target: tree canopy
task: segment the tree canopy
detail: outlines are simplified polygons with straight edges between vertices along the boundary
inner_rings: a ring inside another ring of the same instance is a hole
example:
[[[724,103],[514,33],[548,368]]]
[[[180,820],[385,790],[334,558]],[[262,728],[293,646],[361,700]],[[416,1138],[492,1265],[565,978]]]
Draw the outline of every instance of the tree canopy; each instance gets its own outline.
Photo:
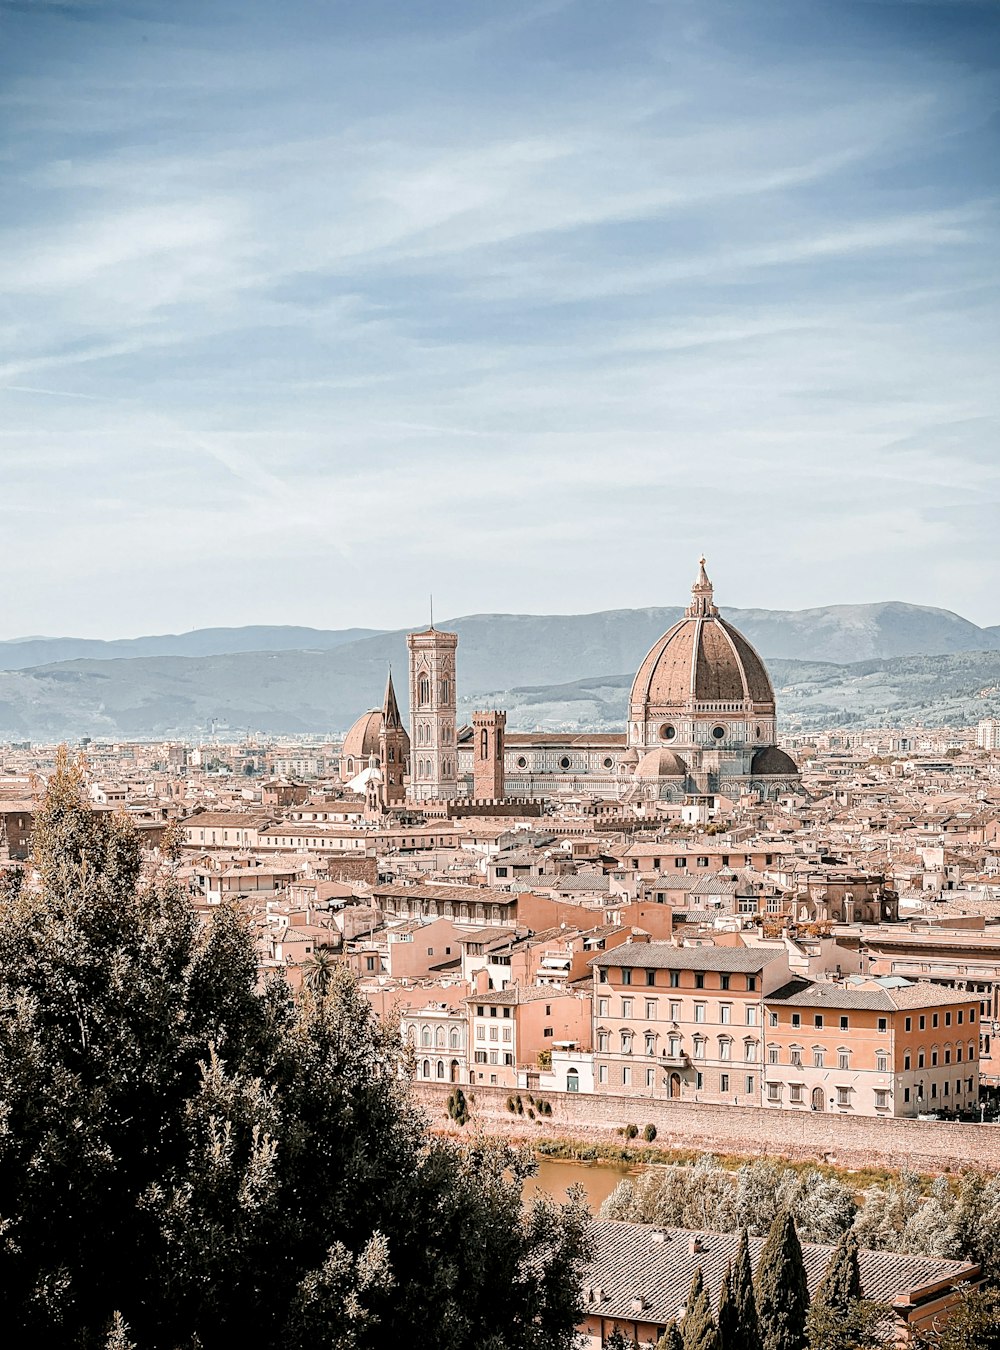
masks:
[[[251,932],[237,909],[221,906],[206,927],[170,879],[144,880],[136,835],[124,817],[88,809],[81,772],[63,756],[37,820],[32,875],[8,883],[0,894],[0,1313],[11,1347],[51,1344],[99,1350],[110,1344],[142,1350],[208,1350],[238,1344],[294,1350],[325,1346],[356,1350],[402,1343],[417,1350],[568,1350],[579,1315],[580,1270],[588,1248],[583,1202],[522,1204],[522,1185],[532,1166],[526,1155],[503,1145],[431,1142],[400,1080],[398,1036],[378,1021],[343,966],[317,991],[295,999],[281,979],[262,983]]]

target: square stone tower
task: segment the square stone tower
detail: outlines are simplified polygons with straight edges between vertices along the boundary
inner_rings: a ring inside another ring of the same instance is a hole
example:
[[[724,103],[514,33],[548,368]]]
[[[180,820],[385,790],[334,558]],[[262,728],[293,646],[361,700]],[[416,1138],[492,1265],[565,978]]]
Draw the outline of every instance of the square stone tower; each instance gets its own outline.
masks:
[[[472,713],[473,744],[474,797],[478,800],[502,801],[505,793],[504,772],[504,748],[506,717],[505,712],[495,711],[476,711]]]
[[[455,676],[458,635],[437,630],[432,626],[426,630],[408,634],[410,694],[410,796],[414,801],[451,800],[457,796],[456,693]]]

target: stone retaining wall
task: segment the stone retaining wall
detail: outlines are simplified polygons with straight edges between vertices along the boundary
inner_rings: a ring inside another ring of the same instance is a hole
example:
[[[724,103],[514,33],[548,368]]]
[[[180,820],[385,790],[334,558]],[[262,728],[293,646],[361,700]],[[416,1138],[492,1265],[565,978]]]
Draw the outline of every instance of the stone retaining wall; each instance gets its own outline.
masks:
[[[656,1127],[656,1146],[749,1156],[768,1155],[827,1162],[849,1168],[869,1166],[930,1172],[957,1171],[971,1166],[1000,1172],[1000,1126],[854,1116],[630,1098],[626,1096],[547,1092],[534,1094],[550,1105],[553,1113],[531,1120],[507,1110],[510,1089],[467,1085],[463,1087],[470,1114],[469,1126],[519,1138],[563,1137],[587,1143],[621,1141],[617,1131],[631,1122],[641,1130],[649,1122]],[[433,1130],[454,1128],[446,1107],[450,1084],[414,1083],[414,1095],[428,1113]],[[520,1093],[527,1112],[527,1092]]]

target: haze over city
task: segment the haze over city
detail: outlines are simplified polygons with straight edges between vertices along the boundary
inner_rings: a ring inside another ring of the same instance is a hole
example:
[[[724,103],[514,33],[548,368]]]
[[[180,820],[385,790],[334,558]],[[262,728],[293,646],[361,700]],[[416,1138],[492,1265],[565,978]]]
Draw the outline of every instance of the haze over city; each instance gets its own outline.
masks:
[[[997,9],[978,3],[570,3],[310,5],[68,2],[0,5],[3,227],[0,231],[0,418],[4,431],[0,525],[5,555],[23,564],[5,596],[0,637],[59,632],[104,637],[253,622],[389,628],[421,621],[433,588],[441,614],[578,612],[673,603],[700,550],[708,551],[728,605],[777,609],[895,599],[953,609],[983,626],[999,622],[997,316]]]

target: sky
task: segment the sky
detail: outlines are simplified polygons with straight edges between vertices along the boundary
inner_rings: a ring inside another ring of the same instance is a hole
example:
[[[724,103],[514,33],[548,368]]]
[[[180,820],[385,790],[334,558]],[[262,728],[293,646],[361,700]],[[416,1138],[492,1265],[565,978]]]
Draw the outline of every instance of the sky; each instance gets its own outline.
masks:
[[[684,603],[702,550],[722,605],[783,609],[892,600],[950,608],[981,624],[1000,624],[1000,69],[1000,4],[993,0],[462,0],[267,0],[0,0],[0,547],[5,573],[0,638],[42,633],[108,637],[257,622],[393,628],[422,620],[432,591],[437,616],[490,612],[566,613]]]

